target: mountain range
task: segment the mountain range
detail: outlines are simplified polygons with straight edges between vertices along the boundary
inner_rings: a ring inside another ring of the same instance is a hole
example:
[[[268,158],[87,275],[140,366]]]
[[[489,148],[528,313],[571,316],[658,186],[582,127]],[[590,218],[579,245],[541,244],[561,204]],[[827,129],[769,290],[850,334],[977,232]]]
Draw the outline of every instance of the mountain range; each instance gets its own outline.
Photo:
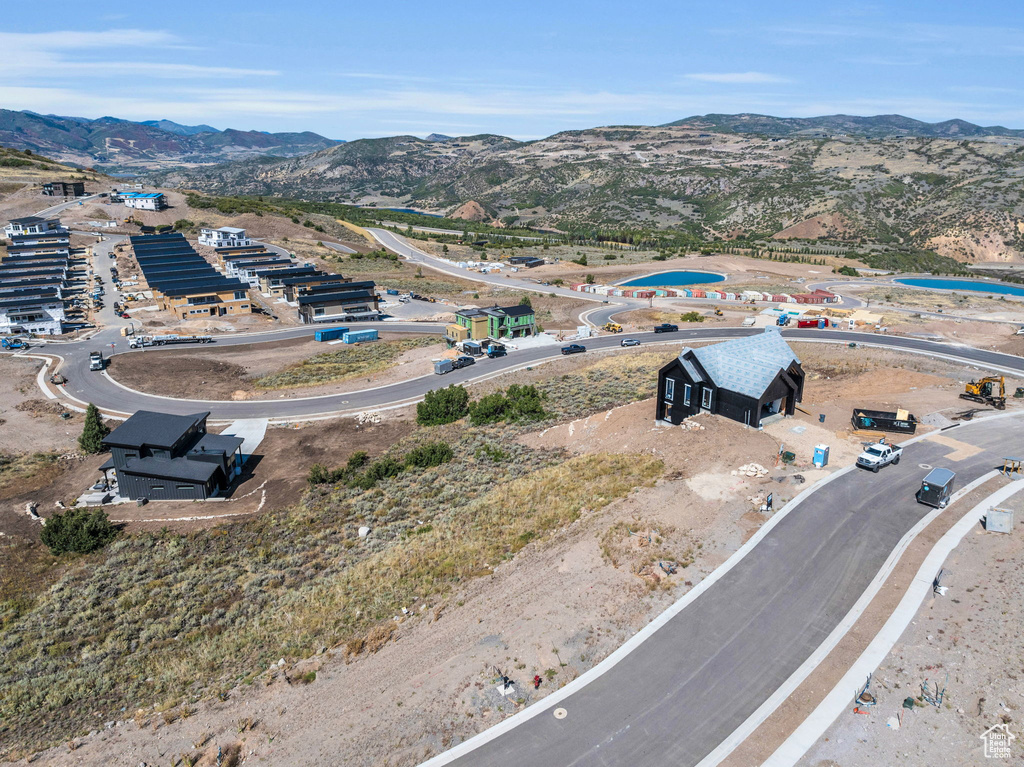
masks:
[[[982,127],[963,120],[954,119],[936,123],[929,123],[895,114],[865,117],[844,115],[835,115],[806,118],[782,118],[756,114],[743,113],[734,115],[716,114],[690,117],[666,124],[670,126],[686,127],[723,132],[748,133],[775,136],[833,137],[842,134],[870,138],[916,137],[967,138],[995,136],[1024,137],[1024,130],[1008,129],[1001,126]]]
[[[188,126],[164,120],[136,122],[110,117],[95,119],[49,115],[0,109],[0,145],[43,154],[63,162],[84,167],[95,167],[106,172],[127,172],[158,169],[176,165],[197,165],[222,162],[254,156],[290,157],[320,150],[341,143],[312,132],[290,133],[269,133],[256,131],[218,130],[206,125]]]
[[[684,229],[703,238],[764,237],[873,242],[931,249],[962,261],[1018,260],[1024,256],[1024,138],[1013,136],[855,136],[842,129],[830,137],[807,136],[805,121],[790,121],[788,136],[738,131],[755,122],[740,116],[718,119],[710,116],[661,127],[616,126],[565,132],[527,143],[492,134],[430,141],[412,136],[358,140],[289,159],[258,158],[150,176],[157,183],[219,194],[264,195],[423,209],[448,214],[471,200],[479,204],[490,219],[566,229]],[[882,130],[921,128],[903,118],[856,118]],[[781,131],[786,121],[768,117]]]

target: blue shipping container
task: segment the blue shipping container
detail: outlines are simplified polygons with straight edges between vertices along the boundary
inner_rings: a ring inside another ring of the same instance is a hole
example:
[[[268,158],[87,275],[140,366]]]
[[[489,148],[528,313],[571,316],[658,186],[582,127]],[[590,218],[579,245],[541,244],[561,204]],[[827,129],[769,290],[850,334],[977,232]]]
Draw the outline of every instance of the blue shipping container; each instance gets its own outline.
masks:
[[[348,331],[348,327],[337,327],[333,328],[329,328],[319,329],[315,331],[315,340],[321,342],[339,339],[343,337]]]
[[[387,295],[399,295],[399,291],[395,289],[387,289],[386,292]]]
[[[373,341],[378,339],[378,331],[375,329],[351,331],[345,333],[343,337],[344,342],[348,344],[369,341]]]

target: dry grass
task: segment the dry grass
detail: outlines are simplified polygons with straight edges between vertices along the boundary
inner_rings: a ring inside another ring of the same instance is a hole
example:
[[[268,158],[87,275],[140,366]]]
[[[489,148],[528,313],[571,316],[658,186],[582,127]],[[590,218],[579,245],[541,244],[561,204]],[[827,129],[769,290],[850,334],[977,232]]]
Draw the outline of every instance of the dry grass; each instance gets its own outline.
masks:
[[[404,352],[414,349],[437,345],[437,340],[433,338],[411,338],[398,340],[369,342],[365,344],[341,347],[336,351],[318,354],[281,370],[258,378],[253,384],[260,389],[278,389],[313,386],[344,381],[356,377],[372,375],[387,370]]]

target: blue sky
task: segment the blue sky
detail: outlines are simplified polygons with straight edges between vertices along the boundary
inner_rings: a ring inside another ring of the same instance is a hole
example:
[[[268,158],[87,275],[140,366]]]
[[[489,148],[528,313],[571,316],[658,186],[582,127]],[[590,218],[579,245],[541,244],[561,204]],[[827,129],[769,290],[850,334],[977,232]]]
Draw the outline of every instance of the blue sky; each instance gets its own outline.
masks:
[[[343,139],[412,133],[498,133],[519,138],[538,138],[558,131],[613,124],[659,124],[695,114],[753,112],[785,116],[898,113],[930,121],[959,118],[982,124],[1024,128],[1024,4],[1011,0],[992,0],[983,6],[937,0],[867,4],[818,2],[575,2],[461,3],[335,2],[271,3],[260,0],[178,0],[123,5],[130,13],[104,13],[112,4],[59,2],[46,14],[30,2],[8,3],[0,39],[0,107],[88,117],[111,115],[135,120],[164,118],[186,123],[271,131],[308,130]]]

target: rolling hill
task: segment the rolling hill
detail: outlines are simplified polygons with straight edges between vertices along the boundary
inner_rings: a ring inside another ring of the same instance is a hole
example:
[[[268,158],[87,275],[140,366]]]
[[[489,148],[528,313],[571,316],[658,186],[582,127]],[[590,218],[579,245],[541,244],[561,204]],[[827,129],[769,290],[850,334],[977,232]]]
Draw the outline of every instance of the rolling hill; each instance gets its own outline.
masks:
[[[448,213],[472,199],[497,219],[564,228],[686,229],[708,240],[747,236],[901,244],[930,249],[965,262],[1013,260],[1024,258],[1024,139],[1011,136],[962,138],[928,137],[782,137],[688,126],[610,127],[559,133],[539,141],[525,142],[489,135],[429,141],[410,136],[355,141],[287,160],[257,159],[162,174],[159,183],[221,194],[257,194],[316,200],[408,206]]]

